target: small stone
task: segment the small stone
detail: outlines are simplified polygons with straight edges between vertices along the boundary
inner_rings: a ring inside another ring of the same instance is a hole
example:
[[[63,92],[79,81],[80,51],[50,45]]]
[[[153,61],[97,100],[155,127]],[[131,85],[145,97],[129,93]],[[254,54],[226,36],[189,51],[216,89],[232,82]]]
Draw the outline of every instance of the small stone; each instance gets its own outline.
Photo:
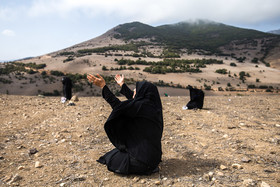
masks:
[[[244,186],[249,187],[255,187],[256,186],[256,182],[251,179],[245,179],[243,182]]]
[[[20,166],[19,165],[18,170],[23,170],[24,168],[24,166]]]
[[[270,185],[263,181],[262,182],[260,186],[261,187],[270,187]]]
[[[104,181],[109,181],[109,178],[104,178]]]
[[[212,172],[207,173],[209,174],[204,174],[203,177],[206,181],[212,181],[213,175],[215,173]]]
[[[66,184],[67,183],[62,183],[61,182],[60,187],[64,187]]]
[[[224,137],[222,138],[228,138],[228,135],[226,134],[222,136]]]
[[[239,123],[239,125],[244,126],[245,124],[246,123],[241,123],[243,122]]]
[[[134,177],[133,180],[133,182],[138,182],[139,181],[139,177]]]
[[[35,164],[35,168],[41,168],[42,166],[40,162],[38,161],[36,161]]]
[[[77,102],[79,101],[78,97],[79,96],[75,95],[71,98],[72,101]]]
[[[32,154],[36,154],[38,152],[36,148],[33,148],[29,150],[29,152],[32,156]]]
[[[226,166],[222,165],[220,165],[220,169],[222,170],[226,170],[228,168]]]
[[[217,175],[220,176],[224,176],[224,173],[220,172],[217,172]]]
[[[280,128],[280,124],[276,124],[275,126]]]
[[[12,179],[12,175],[7,175],[9,176],[5,176],[5,177],[1,179],[2,181],[7,182],[11,180]]]
[[[140,182],[142,184],[144,184],[146,182],[143,178]]]
[[[177,116],[176,120],[181,120],[183,119],[179,116]]]
[[[202,147],[205,147],[207,144],[200,142],[202,143],[200,143]]]
[[[241,160],[242,162],[247,163],[251,162],[251,159],[246,157],[243,157]]]
[[[85,181],[86,179],[86,177],[82,176],[77,176],[79,177],[75,177],[73,181]],[[110,179],[108,178],[104,178],[108,180]]]
[[[239,164],[232,164],[232,168],[237,169],[243,169],[243,166]]]
[[[11,181],[8,182],[8,184],[11,184],[18,181],[22,179],[22,177],[17,174],[14,176],[13,177],[11,180]]]
[[[159,181],[155,181],[156,186],[157,185],[160,185],[162,183]]]

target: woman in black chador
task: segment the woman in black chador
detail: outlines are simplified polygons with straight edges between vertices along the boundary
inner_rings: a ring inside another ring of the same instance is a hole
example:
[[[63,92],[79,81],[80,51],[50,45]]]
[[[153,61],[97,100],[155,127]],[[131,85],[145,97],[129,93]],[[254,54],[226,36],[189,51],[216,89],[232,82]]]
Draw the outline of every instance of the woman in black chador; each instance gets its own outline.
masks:
[[[108,170],[121,174],[142,174],[147,175],[152,173],[158,171],[158,164],[160,163],[162,154],[161,145],[161,140],[163,129],[163,123],[162,106],[157,87],[151,83],[144,81],[136,83],[136,90],[131,91],[124,82],[124,76],[116,75],[115,78],[116,82],[121,86],[121,92],[128,100],[121,102],[109,89],[106,85],[105,81],[98,73],[96,77],[90,74],[87,76],[88,80],[102,89],[102,96],[111,106],[113,110],[106,122],[104,126],[107,135],[111,142],[116,148],[107,153],[99,158],[98,162],[107,165]]]
[[[190,100],[187,104],[187,105],[182,108],[184,109],[202,109],[204,101],[204,92],[202,90],[191,87],[193,86],[188,85],[188,86],[190,93]]]
[[[62,78],[63,88],[63,93],[64,97],[68,100],[71,100],[72,96],[72,82],[70,78],[68,77],[64,77]]]

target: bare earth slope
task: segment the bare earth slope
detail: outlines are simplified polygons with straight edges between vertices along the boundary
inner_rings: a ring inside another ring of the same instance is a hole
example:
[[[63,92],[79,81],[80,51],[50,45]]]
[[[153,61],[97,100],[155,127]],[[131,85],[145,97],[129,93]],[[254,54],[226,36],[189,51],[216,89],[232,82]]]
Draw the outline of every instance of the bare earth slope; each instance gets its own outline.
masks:
[[[261,185],[280,186],[280,124],[279,109],[280,95],[232,96],[205,96],[205,109],[188,111],[182,110],[182,106],[188,102],[188,97],[162,97],[165,129],[162,140],[163,156],[159,172],[149,176],[120,176],[108,171],[106,167],[96,162],[99,157],[113,148],[104,131],[103,125],[110,113],[111,108],[101,97],[83,97],[73,106],[60,103],[60,97],[48,97],[0,95],[0,186],[16,185],[23,186],[158,186],[238,186]],[[34,152],[34,147],[38,152]]]

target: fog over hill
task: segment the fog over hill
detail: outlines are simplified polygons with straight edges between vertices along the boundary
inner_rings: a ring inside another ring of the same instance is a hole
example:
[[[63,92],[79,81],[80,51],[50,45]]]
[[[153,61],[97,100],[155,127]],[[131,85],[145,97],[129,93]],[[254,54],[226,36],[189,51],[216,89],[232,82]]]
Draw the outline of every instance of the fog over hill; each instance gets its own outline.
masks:
[[[270,31],[268,33],[276,34],[280,35],[280,29],[276,30]]]
[[[264,91],[272,91],[280,88],[279,82],[280,72],[280,36],[274,34],[239,28],[219,23],[201,20],[196,22],[182,22],[175,24],[154,27],[140,22],[127,23],[116,26],[100,36],[67,48],[51,53],[37,57],[24,59],[1,68],[2,93],[34,95],[40,93],[61,94],[61,76],[67,75],[74,79],[75,91],[82,95],[100,95],[100,91],[88,84],[85,78],[85,73],[102,74],[109,83],[113,85],[112,75],[123,74],[131,84],[144,79],[169,89],[169,93],[179,94],[173,90],[191,85],[207,90],[231,91],[253,89],[264,89]],[[116,93],[118,92],[117,87],[113,86]]]

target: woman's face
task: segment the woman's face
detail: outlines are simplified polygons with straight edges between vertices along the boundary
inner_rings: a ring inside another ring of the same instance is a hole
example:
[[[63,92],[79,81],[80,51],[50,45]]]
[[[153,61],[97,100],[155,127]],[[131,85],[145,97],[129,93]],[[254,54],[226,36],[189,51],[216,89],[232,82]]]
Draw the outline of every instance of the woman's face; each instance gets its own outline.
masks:
[[[133,99],[135,97],[136,93],[136,87],[134,90]]]

